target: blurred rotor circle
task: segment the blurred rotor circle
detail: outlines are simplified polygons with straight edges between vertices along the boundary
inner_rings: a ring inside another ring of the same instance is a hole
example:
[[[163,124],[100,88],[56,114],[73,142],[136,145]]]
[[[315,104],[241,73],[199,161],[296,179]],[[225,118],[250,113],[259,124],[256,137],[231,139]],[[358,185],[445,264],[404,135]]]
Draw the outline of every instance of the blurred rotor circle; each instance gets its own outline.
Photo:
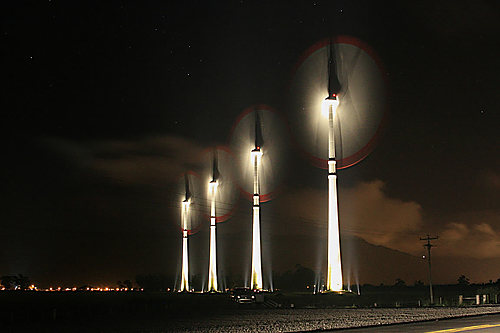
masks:
[[[211,201],[209,185],[211,181],[217,180],[216,201],[216,223],[227,221],[232,216],[240,193],[238,191],[234,173],[234,157],[228,146],[218,146],[214,148],[205,150],[203,160],[204,170],[202,174],[203,190],[206,195],[204,217],[209,220],[210,216],[210,209]]]
[[[337,162],[338,168],[345,168],[354,165],[364,159],[374,148],[384,126],[386,115],[387,93],[384,68],[373,50],[363,42],[355,38],[346,36],[340,36],[334,39],[325,39],[315,44],[304,53],[295,67],[289,90],[290,94],[289,103],[291,114],[292,129],[296,140],[304,153],[309,157],[315,166],[326,169],[328,153],[328,123],[321,114],[321,103],[328,96],[329,68],[329,59],[331,54],[340,88],[337,97],[340,103],[337,109],[335,117],[335,135]]]
[[[200,176],[196,173],[192,171],[188,171],[179,177],[177,188],[176,196],[178,204],[176,205],[178,213],[178,217],[177,219],[180,230],[183,230],[182,221],[182,206],[184,201],[189,201],[189,213],[186,220],[186,225],[189,235],[197,233],[201,227],[202,213],[204,212],[206,203],[206,196],[203,194],[202,189]]]
[[[259,167],[260,191],[260,201],[265,202],[272,199],[282,179],[283,173],[283,167],[286,163],[289,138],[289,129],[285,120],[277,111],[266,105],[257,105],[245,109],[237,119],[232,129],[230,137],[230,146],[234,155],[235,163],[235,174],[240,189],[245,197],[251,200],[253,195],[253,167],[251,157],[251,152],[258,144],[262,155]]]

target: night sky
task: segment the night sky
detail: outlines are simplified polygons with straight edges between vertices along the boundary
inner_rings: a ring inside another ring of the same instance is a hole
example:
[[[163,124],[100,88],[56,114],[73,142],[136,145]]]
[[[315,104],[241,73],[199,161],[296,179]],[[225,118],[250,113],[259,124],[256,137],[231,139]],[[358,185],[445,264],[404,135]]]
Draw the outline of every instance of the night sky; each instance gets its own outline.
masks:
[[[345,266],[363,283],[392,283],[399,277],[410,283],[418,279],[426,281],[426,263],[420,258],[425,251],[419,238],[428,234],[440,236],[433,251],[436,282],[452,283],[463,273],[476,282],[500,279],[500,235],[499,80],[500,3],[493,1],[440,1],[404,2],[346,1],[261,2],[240,0],[228,2],[195,1],[141,3],[137,2],[17,1],[2,5],[1,18],[3,95],[1,99],[4,130],[0,247],[0,275],[23,273],[42,285],[114,284],[117,280],[134,279],[136,274],[155,273],[176,275],[179,269],[180,247],[178,183],[183,171],[204,169],[199,157],[208,147],[227,144],[230,130],[241,111],[254,104],[268,104],[288,118],[287,89],[294,66],[303,52],[319,40],[336,35],[349,35],[363,40],[377,52],[384,65],[389,95],[389,124],[375,151],[359,164],[339,172],[340,211]],[[317,169],[291,149],[280,190],[274,201],[263,204],[262,214],[264,270],[282,272],[301,264],[319,271],[325,253],[326,201],[325,171]],[[251,203],[241,198],[234,217],[218,226],[220,271],[242,278],[250,270]],[[191,239],[192,271],[205,276],[208,268],[208,220]]]

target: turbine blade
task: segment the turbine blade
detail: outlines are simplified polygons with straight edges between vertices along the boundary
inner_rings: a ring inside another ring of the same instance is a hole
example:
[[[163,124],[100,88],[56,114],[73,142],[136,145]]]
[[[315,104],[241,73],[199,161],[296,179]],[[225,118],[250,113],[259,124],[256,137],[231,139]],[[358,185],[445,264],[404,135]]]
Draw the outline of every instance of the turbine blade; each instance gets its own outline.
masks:
[[[356,52],[349,64],[345,63],[344,64],[343,54],[339,54],[342,59],[341,58],[338,62],[338,71],[341,72],[342,76],[341,78],[343,83],[342,86],[343,93],[346,93],[349,89],[349,79],[353,72],[358,60],[361,53],[361,49],[356,49]]]
[[[212,180],[215,181],[220,177],[220,173],[218,169],[218,160],[217,149],[214,149],[213,161],[212,176]]]
[[[255,147],[262,147],[264,144],[264,142],[262,134],[262,125],[259,112],[257,111],[259,110],[255,110]]]
[[[337,95],[341,89],[341,85],[338,79],[336,55],[335,46],[333,40],[330,40],[328,51],[328,92],[329,96]]]
[[[189,200],[192,196],[191,192],[190,191],[190,187],[188,175],[189,174],[185,173],[185,200]]]

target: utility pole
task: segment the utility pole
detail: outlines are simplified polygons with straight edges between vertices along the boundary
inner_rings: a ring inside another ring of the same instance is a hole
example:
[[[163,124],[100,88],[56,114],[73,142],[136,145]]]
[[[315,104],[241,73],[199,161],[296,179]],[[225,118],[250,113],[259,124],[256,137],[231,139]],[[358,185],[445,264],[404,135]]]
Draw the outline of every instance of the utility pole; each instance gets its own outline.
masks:
[[[420,240],[427,241],[427,243],[423,245],[423,246],[427,248],[428,256],[427,255],[428,261],[428,267],[429,281],[430,301],[430,305],[434,304],[433,289],[432,284],[431,263],[431,249],[434,245],[429,241],[433,240],[437,240],[439,236],[434,237],[430,237],[429,233],[425,238],[420,237]]]

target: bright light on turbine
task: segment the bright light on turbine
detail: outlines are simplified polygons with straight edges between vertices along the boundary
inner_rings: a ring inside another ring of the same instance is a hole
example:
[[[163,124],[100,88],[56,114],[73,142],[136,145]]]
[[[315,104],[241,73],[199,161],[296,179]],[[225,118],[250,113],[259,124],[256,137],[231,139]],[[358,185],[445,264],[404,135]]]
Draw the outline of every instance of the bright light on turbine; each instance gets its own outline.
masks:
[[[212,192],[214,196],[216,192],[218,187],[218,183],[217,180],[212,180],[209,184],[209,190],[211,194]]]
[[[328,119],[329,117],[330,107],[331,109],[335,118],[335,116],[336,110],[339,104],[339,101],[336,96],[332,96],[334,97],[328,97],[324,100],[322,102],[321,108],[321,112],[324,117]]]
[[[262,155],[263,154],[260,148],[261,147],[258,147],[251,151],[252,163],[255,161],[256,158],[258,164],[260,163]]]

